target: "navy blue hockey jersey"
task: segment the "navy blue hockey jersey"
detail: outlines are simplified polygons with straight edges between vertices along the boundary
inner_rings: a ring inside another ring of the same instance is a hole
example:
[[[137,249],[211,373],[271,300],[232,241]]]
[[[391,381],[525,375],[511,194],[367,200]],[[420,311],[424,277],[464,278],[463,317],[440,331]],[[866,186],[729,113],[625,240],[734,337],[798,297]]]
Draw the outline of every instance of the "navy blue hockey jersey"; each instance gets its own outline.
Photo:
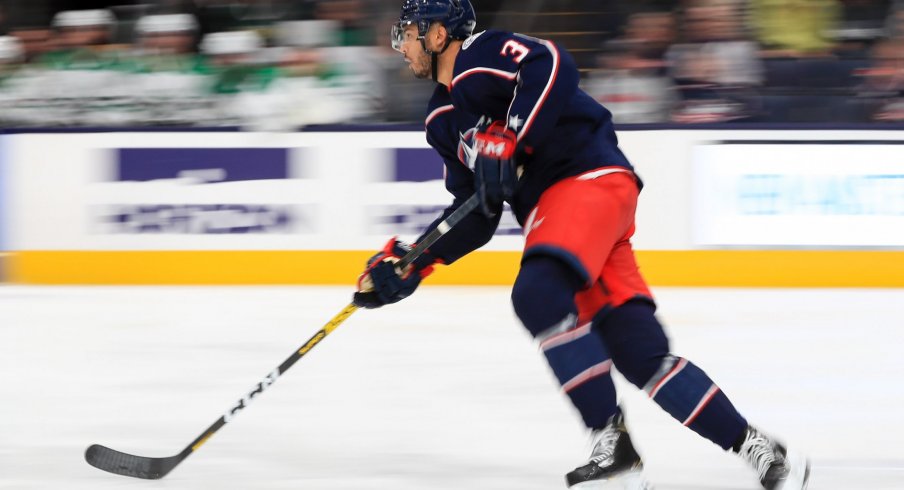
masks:
[[[456,197],[455,202],[434,225],[443,219],[464,199],[474,193],[473,174],[467,163],[471,136],[482,115],[494,121],[504,121],[517,135],[516,163],[524,170],[510,205],[519,223],[523,223],[545,189],[562,179],[604,166],[632,167],[618,147],[610,112],[578,87],[579,73],[571,56],[552,42],[500,31],[487,30],[466,39],[456,58],[451,86],[438,85],[429,104],[426,128],[428,142],[440,153],[446,165],[446,187]],[[488,241],[498,221],[471,219],[456,227],[458,237],[444,238],[431,248],[432,252],[450,262]]]

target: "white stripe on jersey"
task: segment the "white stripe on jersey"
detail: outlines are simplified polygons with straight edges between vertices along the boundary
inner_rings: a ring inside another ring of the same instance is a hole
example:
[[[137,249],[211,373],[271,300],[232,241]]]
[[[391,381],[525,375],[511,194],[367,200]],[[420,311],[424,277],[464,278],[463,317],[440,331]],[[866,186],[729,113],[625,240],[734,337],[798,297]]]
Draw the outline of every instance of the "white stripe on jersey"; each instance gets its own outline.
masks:
[[[553,43],[546,40],[542,40],[538,39],[537,41],[544,45],[551,53],[553,58],[553,64],[549,79],[537,103],[526,120],[524,126],[518,134],[516,138],[520,141],[527,132],[536,118],[537,114],[544,103],[557,77],[559,65],[559,54]]]
[[[485,67],[476,67],[471,69],[470,69],[463,72],[454,78],[451,83],[450,88],[452,87],[462,79],[476,73],[486,73],[510,80],[514,80],[517,76],[517,72],[509,72],[502,70]]]

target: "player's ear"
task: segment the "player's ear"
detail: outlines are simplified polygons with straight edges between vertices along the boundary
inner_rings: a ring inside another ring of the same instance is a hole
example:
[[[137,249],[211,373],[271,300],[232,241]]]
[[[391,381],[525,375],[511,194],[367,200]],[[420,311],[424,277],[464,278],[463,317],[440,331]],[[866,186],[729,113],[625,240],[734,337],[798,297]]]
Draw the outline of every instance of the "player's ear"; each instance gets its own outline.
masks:
[[[440,22],[435,22],[428,31],[428,35],[430,38],[432,45],[441,48],[448,34],[446,27]]]

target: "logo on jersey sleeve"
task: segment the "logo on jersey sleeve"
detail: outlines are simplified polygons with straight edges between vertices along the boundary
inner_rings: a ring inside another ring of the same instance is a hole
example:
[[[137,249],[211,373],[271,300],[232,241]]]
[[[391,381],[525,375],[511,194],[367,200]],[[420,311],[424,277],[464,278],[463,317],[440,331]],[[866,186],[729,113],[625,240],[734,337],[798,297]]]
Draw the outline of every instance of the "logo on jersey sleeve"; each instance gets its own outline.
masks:
[[[521,119],[519,115],[515,114],[509,117],[509,121],[508,125],[509,129],[514,130],[512,131],[518,132],[521,127],[524,123],[524,119]]]
[[[481,32],[474,34],[466,39],[464,42],[462,46],[462,50],[467,50],[476,39],[480,36],[486,32],[487,31],[481,31]]]
[[[459,133],[460,138],[458,148],[458,154],[459,160],[473,171],[478,151],[473,146],[473,138],[477,128],[472,128],[463,133]]]
[[[476,158],[479,153],[476,147],[476,143],[474,137],[479,127],[485,124],[489,120],[486,116],[482,116],[474,126],[463,133],[459,132],[458,156],[460,161],[472,170],[474,169]]]

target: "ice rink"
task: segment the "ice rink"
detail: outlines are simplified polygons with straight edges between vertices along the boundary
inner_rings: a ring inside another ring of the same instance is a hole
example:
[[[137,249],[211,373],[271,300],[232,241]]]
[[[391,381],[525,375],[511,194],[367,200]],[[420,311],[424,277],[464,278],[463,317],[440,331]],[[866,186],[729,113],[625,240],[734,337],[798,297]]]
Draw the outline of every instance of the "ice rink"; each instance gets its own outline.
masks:
[[[0,405],[0,489],[158,489],[443,490],[498,489],[541,490],[565,488],[563,475],[588,457],[588,437],[534,345],[512,315],[507,288],[459,288],[425,287],[405,302],[378,311],[358,311],[163,481],[136,480],[99,471],[83,461],[83,450],[94,442],[143,456],[169,456],[180,451],[350,301],[350,288],[268,287],[0,287],[0,369],[3,393]],[[667,326],[674,352],[693,360],[710,374],[751,422],[811,454],[813,490],[904,490],[904,290],[656,289],[660,317]],[[648,477],[658,490],[756,490],[755,476],[740,460],[688,431],[618,377],[620,394],[636,446],[646,461]]]

